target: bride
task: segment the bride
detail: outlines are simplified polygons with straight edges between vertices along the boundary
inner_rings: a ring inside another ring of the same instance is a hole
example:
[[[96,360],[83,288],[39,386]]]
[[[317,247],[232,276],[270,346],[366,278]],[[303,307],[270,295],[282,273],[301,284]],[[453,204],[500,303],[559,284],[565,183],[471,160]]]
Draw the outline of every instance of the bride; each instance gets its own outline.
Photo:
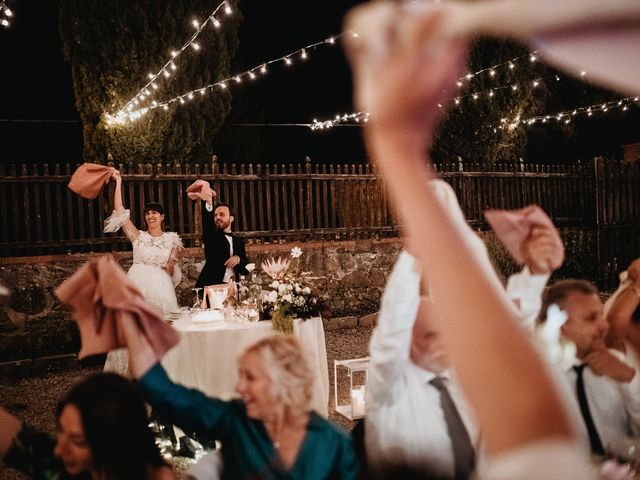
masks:
[[[156,308],[165,316],[178,309],[175,287],[181,280],[182,275],[179,263],[179,256],[183,246],[178,233],[163,231],[164,209],[157,201],[145,204],[144,214],[147,230],[139,230],[130,219],[130,210],[124,208],[122,197],[122,178],[120,172],[116,170],[111,176],[115,180],[114,213],[105,220],[104,232],[117,232],[121,227],[133,246],[133,263],[127,274],[142,294],[147,302]],[[125,350],[110,352],[104,370],[123,374],[127,371],[128,357]]]

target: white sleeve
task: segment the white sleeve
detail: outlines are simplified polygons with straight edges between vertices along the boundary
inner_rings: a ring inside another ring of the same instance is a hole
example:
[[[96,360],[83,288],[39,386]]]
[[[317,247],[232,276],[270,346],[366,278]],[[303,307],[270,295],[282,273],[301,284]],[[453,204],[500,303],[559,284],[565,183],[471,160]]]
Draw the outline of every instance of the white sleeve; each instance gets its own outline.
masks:
[[[104,233],[112,233],[118,231],[125,222],[130,219],[130,209],[126,209],[119,213],[114,210],[110,216],[105,219],[104,224]]]
[[[509,299],[517,303],[519,307],[521,323],[524,328],[529,332],[533,332],[535,328],[536,320],[542,305],[542,294],[551,274],[543,274],[535,275],[530,272],[526,265],[522,271],[509,277],[507,284],[506,293]]]
[[[181,249],[184,248],[183,243],[178,233],[174,232],[166,232],[170,235],[170,239],[172,248],[177,248]]]
[[[404,250],[399,257],[388,280],[382,299],[377,325],[372,335],[370,346],[370,357],[366,395],[368,402],[379,404],[391,402],[395,391],[392,384],[401,378],[401,370],[405,368],[409,353],[412,335],[412,331],[420,300],[420,278],[419,267],[413,256]]]

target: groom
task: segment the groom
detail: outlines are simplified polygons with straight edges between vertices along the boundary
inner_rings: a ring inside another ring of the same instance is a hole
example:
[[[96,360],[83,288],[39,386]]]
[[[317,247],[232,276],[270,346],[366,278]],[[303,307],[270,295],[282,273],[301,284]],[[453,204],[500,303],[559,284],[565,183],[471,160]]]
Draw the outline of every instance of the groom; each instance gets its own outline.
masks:
[[[244,240],[231,234],[231,228],[234,218],[230,209],[229,205],[221,202],[213,206],[214,190],[203,191],[202,199],[206,202],[202,211],[203,240],[205,252],[205,264],[196,283],[196,287],[204,287],[210,285],[225,283],[232,279],[236,280],[236,275],[248,275],[246,268],[248,261],[245,251]]]

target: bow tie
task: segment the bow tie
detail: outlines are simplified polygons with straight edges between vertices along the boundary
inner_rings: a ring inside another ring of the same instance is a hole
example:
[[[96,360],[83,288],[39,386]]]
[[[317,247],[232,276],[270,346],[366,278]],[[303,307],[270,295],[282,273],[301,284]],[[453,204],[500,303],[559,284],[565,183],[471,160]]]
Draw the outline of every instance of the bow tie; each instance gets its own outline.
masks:
[[[233,238],[234,235],[231,233],[224,233],[224,235],[228,237]]]

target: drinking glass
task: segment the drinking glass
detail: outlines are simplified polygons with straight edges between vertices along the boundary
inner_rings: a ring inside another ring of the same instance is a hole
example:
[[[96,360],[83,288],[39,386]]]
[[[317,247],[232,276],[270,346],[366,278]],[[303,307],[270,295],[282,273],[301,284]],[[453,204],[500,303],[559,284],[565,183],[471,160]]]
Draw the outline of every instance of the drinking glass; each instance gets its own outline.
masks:
[[[194,290],[196,294],[196,300],[192,307],[192,309],[197,309],[201,308],[199,296],[199,291],[203,289],[200,287],[198,288],[192,288],[193,292]]]

